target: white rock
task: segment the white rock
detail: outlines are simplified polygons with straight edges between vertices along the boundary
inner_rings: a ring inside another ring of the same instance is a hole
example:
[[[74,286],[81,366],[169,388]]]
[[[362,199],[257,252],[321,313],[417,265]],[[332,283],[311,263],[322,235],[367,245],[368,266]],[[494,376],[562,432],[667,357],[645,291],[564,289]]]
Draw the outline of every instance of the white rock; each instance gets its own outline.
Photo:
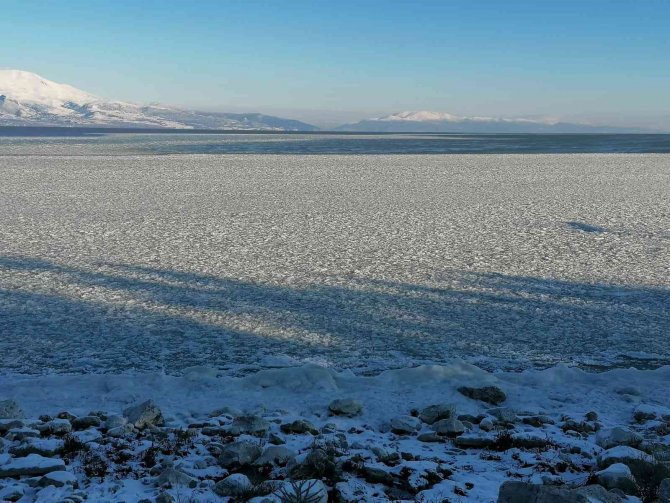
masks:
[[[418,418],[411,416],[407,415],[405,416],[394,417],[391,421],[391,429],[394,433],[403,434],[411,434],[421,429],[421,422]]]
[[[27,476],[35,476],[44,475],[53,471],[60,471],[65,469],[65,463],[60,459],[49,458],[36,454],[31,454],[25,457],[16,458],[12,459],[7,463],[0,465],[0,478],[8,477]]]
[[[616,463],[624,463],[637,460],[642,460],[650,462],[653,462],[653,458],[644,452],[629,446],[618,446],[609,449],[600,454],[597,459],[598,465],[599,467],[604,468]]]
[[[596,442],[601,448],[608,449],[620,445],[635,447],[639,446],[643,439],[641,435],[627,428],[621,427],[615,427],[613,428],[599,431],[596,436]]]
[[[66,485],[73,485],[76,483],[76,479],[75,475],[70,472],[66,471],[55,471],[47,474],[42,477],[39,482],[39,486],[45,487],[51,485],[57,487],[62,487]]]
[[[635,480],[630,469],[627,465],[620,463],[614,463],[605,469],[596,473],[598,483],[608,489],[619,488],[624,483]]]

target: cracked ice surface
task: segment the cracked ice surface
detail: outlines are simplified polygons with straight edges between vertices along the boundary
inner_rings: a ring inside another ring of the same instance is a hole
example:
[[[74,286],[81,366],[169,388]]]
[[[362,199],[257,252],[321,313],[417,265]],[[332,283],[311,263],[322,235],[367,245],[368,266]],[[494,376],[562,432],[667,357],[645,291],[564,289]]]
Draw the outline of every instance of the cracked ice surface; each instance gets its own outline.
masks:
[[[670,155],[414,155],[392,156],[189,155],[142,155],[50,156],[47,150],[39,156],[0,156],[0,350],[3,373],[161,371],[176,373],[198,364],[233,372],[294,361],[308,361],[361,372],[462,357],[488,368],[541,366],[569,361],[593,368],[612,366],[655,366],[670,363]]]

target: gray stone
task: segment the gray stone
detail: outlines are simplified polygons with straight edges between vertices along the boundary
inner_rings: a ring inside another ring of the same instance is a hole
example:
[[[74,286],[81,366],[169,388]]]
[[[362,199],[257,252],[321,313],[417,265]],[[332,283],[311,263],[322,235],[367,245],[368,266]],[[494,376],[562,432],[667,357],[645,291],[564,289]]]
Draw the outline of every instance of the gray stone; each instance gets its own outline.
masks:
[[[615,463],[603,470],[597,472],[596,477],[599,484],[608,489],[618,488],[624,490],[634,488],[634,478],[629,467],[621,463]]]
[[[197,482],[194,478],[183,472],[174,468],[168,467],[160,473],[160,474],[155,480],[155,485],[160,486],[167,484],[171,486],[182,486],[192,488],[196,487]]]
[[[29,476],[41,476],[53,471],[60,471],[65,470],[65,463],[60,459],[49,458],[36,454],[31,454],[25,457],[11,459],[7,464],[0,465],[0,478],[8,477]]]
[[[432,425],[432,429],[439,435],[445,435],[451,437],[455,437],[465,432],[465,427],[463,423],[457,419],[453,418],[443,419],[436,422]]]
[[[30,454],[38,454],[42,456],[49,457],[56,455],[59,450],[63,447],[63,441],[59,439],[27,438],[18,445],[13,446],[9,451],[13,456],[22,457],[28,456]]]
[[[285,466],[296,457],[297,453],[290,449],[284,446],[274,446],[268,446],[263,452],[253,463],[254,465],[261,466],[266,465]]]
[[[428,443],[441,443],[445,442],[445,438],[442,436],[434,432],[426,432],[428,433],[423,433],[417,436],[417,440]]]
[[[101,419],[97,416],[82,416],[75,419],[71,421],[73,428],[77,430],[84,430],[91,427],[99,427],[102,423]]]
[[[443,403],[429,406],[420,411],[419,416],[420,420],[431,425],[436,422],[443,419],[448,419],[455,416],[455,410],[454,405]]]
[[[615,427],[613,428],[599,431],[596,436],[596,444],[603,448],[608,449],[620,445],[624,445],[633,447],[637,447],[643,442],[643,437],[639,434],[627,428],[621,427]]]
[[[248,441],[238,441],[227,445],[223,448],[218,460],[219,464],[225,468],[250,465],[260,457],[262,451],[259,445]]]
[[[382,484],[390,486],[393,485],[394,480],[391,474],[381,469],[373,467],[363,467],[363,474],[367,482],[375,484]]]
[[[267,432],[270,426],[268,421],[258,416],[252,415],[248,415],[246,416],[241,416],[234,418],[233,422],[229,429],[231,434],[236,435],[247,434],[257,436],[264,436]]]
[[[53,486],[56,487],[63,487],[67,485],[75,486],[76,482],[76,477],[72,473],[65,471],[55,471],[49,473],[45,475],[39,480],[38,485],[41,487]]]
[[[157,497],[155,501],[157,503],[174,503],[175,501],[174,497],[173,497],[168,493],[162,493],[157,496]]]
[[[603,469],[613,464],[617,463],[630,464],[640,460],[649,462],[653,462],[653,458],[642,451],[628,446],[616,446],[601,453],[597,458],[597,463],[599,468]]]
[[[495,443],[495,439],[489,436],[469,434],[459,436],[454,439],[454,445],[460,448],[466,449],[467,448],[485,449],[490,447]]]
[[[488,432],[493,430],[495,426],[493,419],[489,417],[486,417],[480,421],[479,426],[481,430]]]
[[[328,407],[330,412],[333,414],[351,417],[359,415],[361,413],[363,408],[361,403],[353,399],[336,399],[331,402]]]
[[[25,423],[21,420],[17,419],[0,419],[0,435],[6,434],[9,430],[24,427]]]
[[[104,423],[104,428],[108,429],[112,429],[124,426],[129,422],[125,417],[117,415],[112,415],[108,416]]]
[[[475,400],[482,401],[494,405],[498,405],[504,402],[507,398],[505,393],[501,389],[496,386],[472,387],[463,386],[458,388],[458,391],[465,396]]]
[[[69,420],[60,418],[58,419],[54,419],[36,427],[42,432],[49,433],[55,435],[64,435],[72,431],[72,426]]]
[[[237,473],[230,475],[216,484],[213,489],[216,494],[223,497],[231,497],[238,498],[243,496],[250,491],[252,487],[252,483],[246,475]]]
[[[25,418],[25,414],[16,401],[11,399],[9,400],[4,400],[0,401],[0,419],[21,419]]]
[[[421,422],[418,418],[411,416],[407,415],[405,416],[399,416],[392,419],[390,423],[392,432],[405,435],[409,434],[413,434],[417,431],[421,429]]]
[[[41,436],[40,431],[32,428],[24,427],[19,428],[13,428],[7,432],[7,437],[10,439],[20,441],[29,438],[37,438]]]
[[[309,433],[313,435],[318,435],[319,431],[311,422],[303,419],[299,419],[290,423],[282,424],[280,428],[282,432],[289,434],[300,434]]]
[[[161,426],[164,422],[161,410],[153,400],[148,400],[137,405],[129,407],[123,411],[123,416],[127,419],[128,423],[139,429],[141,429],[152,426]]]
[[[515,412],[511,409],[506,407],[500,407],[496,408],[490,409],[489,408],[488,413],[500,423],[509,424],[517,422],[517,416]]]

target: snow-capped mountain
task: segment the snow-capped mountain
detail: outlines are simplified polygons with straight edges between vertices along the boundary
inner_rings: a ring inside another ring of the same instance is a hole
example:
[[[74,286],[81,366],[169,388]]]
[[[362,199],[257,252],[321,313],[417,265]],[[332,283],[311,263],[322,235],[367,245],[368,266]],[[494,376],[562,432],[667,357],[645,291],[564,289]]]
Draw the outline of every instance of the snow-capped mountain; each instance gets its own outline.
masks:
[[[553,118],[536,119],[475,116],[461,116],[448,113],[428,111],[406,111],[382,117],[368,119],[352,124],[346,124],[336,129],[343,131],[381,132],[453,132],[476,133],[533,133],[550,132],[563,133],[596,132],[639,132],[639,129],[621,128],[562,122]]]
[[[299,121],[264,115],[257,113],[242,114],[190,111],[171,106],[154,104],[142,105],[118,101],[109,101],[68,85],[50,81],[30,72],[15,70],[0,70],[0,125],[126,127],[151,128],[224,129],[247,130],[277,130],[306,131],[317,130],[314,126]]]

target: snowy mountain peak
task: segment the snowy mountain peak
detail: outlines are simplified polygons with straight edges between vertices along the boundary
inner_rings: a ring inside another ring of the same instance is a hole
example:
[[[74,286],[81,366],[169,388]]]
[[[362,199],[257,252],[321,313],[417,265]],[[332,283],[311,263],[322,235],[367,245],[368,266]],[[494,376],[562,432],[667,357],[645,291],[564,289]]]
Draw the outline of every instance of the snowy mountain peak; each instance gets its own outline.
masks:
[[[418,122],[441,121],[447,121],[462,120],[463,118],[449,113],[429,111],[405,111],[380,118],[375,120],[390,121],[413,121]]]
[[[297,121],[254,113],[244,114],[215,113],[192,111],[164,105],[140,105],[118,101],[108,101],[69,85],[56,83],[31,72],[16,70],[0,70],[0,125],[21,126],[74,126],[199,129],[272,130],[316,130],[314,126]]]
[[[34,73],[18,70],[0,70],[0,94],[6,98],[20,102],[53,105],[70,102],[80,104],[99,101],[97,97],[66,84],[60,84],[46,79]]]

